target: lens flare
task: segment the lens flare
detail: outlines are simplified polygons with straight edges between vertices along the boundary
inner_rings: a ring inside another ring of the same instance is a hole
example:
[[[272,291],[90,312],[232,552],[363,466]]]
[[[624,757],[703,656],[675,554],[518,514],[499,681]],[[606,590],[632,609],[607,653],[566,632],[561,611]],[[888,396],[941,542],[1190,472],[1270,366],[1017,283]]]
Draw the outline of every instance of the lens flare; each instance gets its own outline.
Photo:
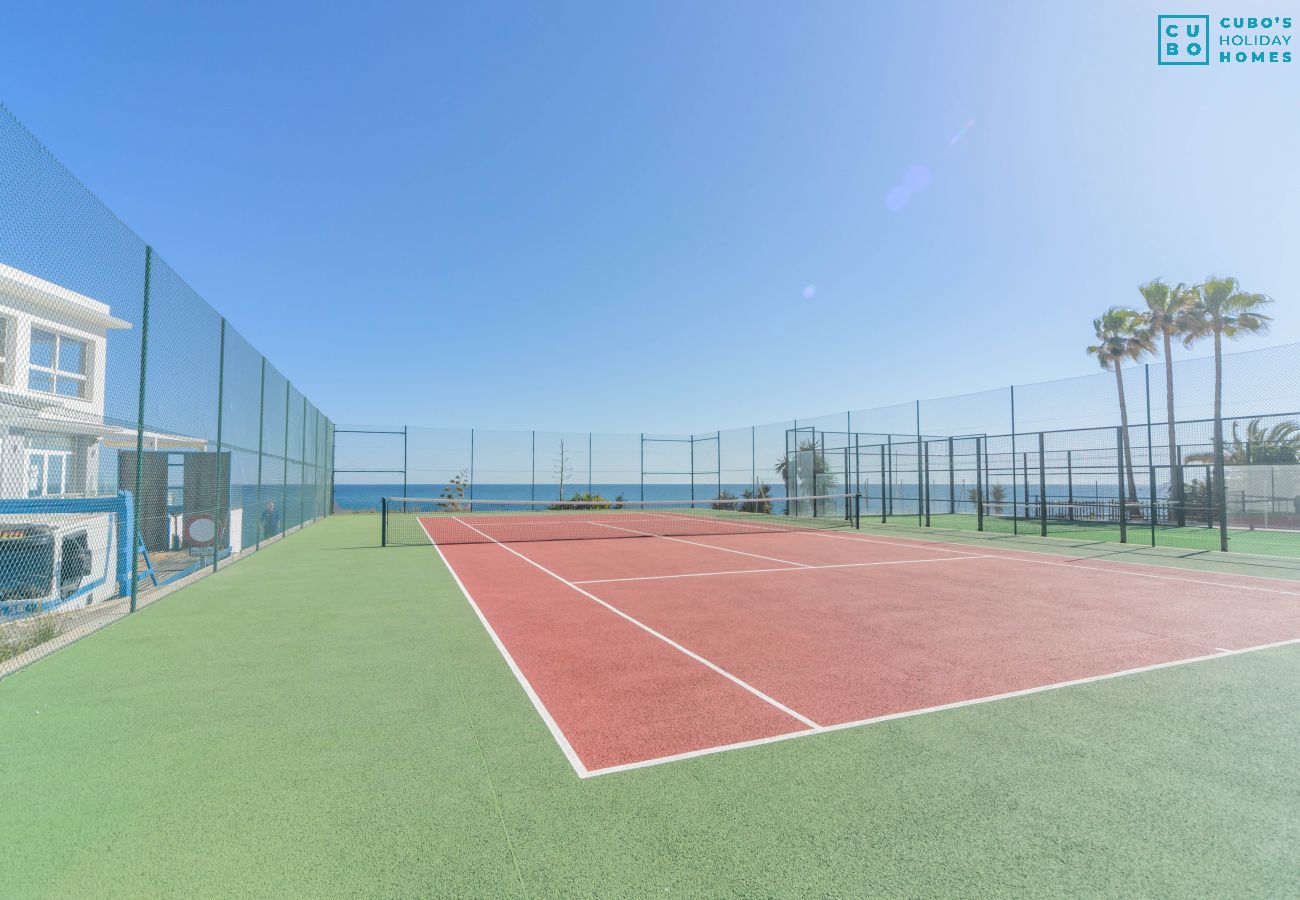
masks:
[[[906,207],[911,197],[911,193],[904,185],[898,185],[888,191],[884,198],[886,207],[891,211],[896,212],[900,211]]]
[[[930,183],[932,179],[931,169],[922,164],[915,164],[907,168],[903,176],[902,186],[913,193],[924,190]]]
[[[975,123],[976,122],[972,119],[966,122],[950,140],[950,146],[955,144],[972,128]]]

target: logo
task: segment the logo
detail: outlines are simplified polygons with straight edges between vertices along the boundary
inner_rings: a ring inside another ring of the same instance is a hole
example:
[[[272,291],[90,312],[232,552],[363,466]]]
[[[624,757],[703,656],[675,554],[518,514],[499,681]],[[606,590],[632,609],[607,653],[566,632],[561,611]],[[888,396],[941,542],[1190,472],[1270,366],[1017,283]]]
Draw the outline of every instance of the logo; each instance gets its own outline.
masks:
[[[1217,28],[1216,37],[1210,37],[1210,15],[1158,15],[1158,64],[1172,66],[1209,66],[1212,58],[1221,64],[1242,63],[1291,64],[1293,56],[1291,45],[1293,21],[1291,17],[1253,17],[1219,16],[1215,21]]]
[[[1208,50],[1209,32],[1209,15],[1159,15],[1158,20],[1158,65],[1209,65],[1210,59]]]

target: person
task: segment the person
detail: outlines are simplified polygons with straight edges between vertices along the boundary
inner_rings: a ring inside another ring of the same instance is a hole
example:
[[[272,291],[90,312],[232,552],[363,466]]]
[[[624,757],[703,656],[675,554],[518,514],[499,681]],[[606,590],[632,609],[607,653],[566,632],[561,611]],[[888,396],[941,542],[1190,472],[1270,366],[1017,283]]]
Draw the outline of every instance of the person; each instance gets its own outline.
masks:
[[[1293,503],[1296,514],[1300,515],[1300,495],[1296,495],[1293,499]]]
[[[279,517],[274,500],[270,501],[264,510],[261,519],[262,538],[266,538],[274,535],[279,532]]]

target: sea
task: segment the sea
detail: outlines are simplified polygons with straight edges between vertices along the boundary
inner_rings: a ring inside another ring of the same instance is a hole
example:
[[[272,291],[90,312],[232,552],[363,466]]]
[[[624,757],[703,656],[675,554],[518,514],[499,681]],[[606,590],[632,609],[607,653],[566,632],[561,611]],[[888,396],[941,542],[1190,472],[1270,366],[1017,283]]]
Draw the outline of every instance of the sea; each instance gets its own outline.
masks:
[[[335,510],[342,512],[378,512],[382,497],[439,498],[446,487],[446,483],[335,484]],[[609,500],[692,500],[692,489],[690,483],[612,483],[590,485],[590,492]],[[558,484],[483,483],[474,485],[465,497],[482,500],[520,500],[559,501]],[[1073,495],[1076,501],[1113,499],[1119,495],[1116,485],[1090,481],[1073,485]],[[893,485],[890,494],[895,503],[915,501],[919,494],[917,483],[902,483]],[[693,499],[708,500],[717,496],[719,486],[715,483],[696,482]],[[1049,502],[1063,501],[1071,490],[1064,484],[1048,483]],[[879,502],[879,484],[868,484],[864,491],[864,512]],[[930,496],[932,505],[947,502],[949,498],[947,485],[931,485]],[[721,488],[738,497],[752,485],[745,483],[722,483]],[[768,483],[770,498],[777,499],[786,496],[785,485],[779,482]],[[565,487],[566,500],[575,492],[588,493],[586,482]],[[956,500],[961,501],[969,497],[970,483],[956,485]],[[1024,498],[1024,483],[1017,486],[1016,497]],[[1030,485],[1030,497],[1036,500],[1038,485]],[[1012,497],[1011,484],[1005,485],[1007,502]],[[1139,495],[1143,497],[1148,493],[1139,485]],[[832,493],[843,493],[846,488],[835,488]]]

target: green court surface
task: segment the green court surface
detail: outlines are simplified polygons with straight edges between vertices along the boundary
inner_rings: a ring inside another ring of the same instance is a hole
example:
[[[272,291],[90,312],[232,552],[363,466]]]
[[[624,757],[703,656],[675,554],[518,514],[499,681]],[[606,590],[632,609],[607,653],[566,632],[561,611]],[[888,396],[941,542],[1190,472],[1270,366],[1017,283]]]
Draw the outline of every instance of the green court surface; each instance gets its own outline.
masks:
[[[1300,558],[1300,531],[1253,529],[1229,527],[1229,552]],[[1154,531],[1154,546],[1190,550],[1218,551],[1220,547],[1219,529],[1200,526],[1181,527],[1158,525]],[[1048,537],[1081,538],[1120,544],[1122,531],[1116,523],[1071,522],[1048,520]],[[1017,523],[1006,517],[986,517],[983,528],[985,532],[1038,536],[1042,533],[1037,519],[1022,519]],[[960,513],[932,513],[929,527],[976,532],[978,525],[976,515]],[[1153,532],[1149,522],[1137,521],[1127,525],[1126,543],[1136,546],[1153,546]],[[889,524],[917,525],[918,518],[915,513],[894,514],[889,517]],[[873,518],[863,514],[863,524],[879,523],[878,512]]]
[[[544,896],[1179,895],[1293,895],[1300,855],[1300,644],[583,780],[570,767],[432,547],[379,548],[377,516],[331,517],[0,682],[0,806],[4,845],[2,891],[7,896]],[[1149,552],[1142,561],[1203,568],[1220,564],[1201,555]],[[1114,545],[1092,550],[1062,541],[1052,552],[1110,554]]]

